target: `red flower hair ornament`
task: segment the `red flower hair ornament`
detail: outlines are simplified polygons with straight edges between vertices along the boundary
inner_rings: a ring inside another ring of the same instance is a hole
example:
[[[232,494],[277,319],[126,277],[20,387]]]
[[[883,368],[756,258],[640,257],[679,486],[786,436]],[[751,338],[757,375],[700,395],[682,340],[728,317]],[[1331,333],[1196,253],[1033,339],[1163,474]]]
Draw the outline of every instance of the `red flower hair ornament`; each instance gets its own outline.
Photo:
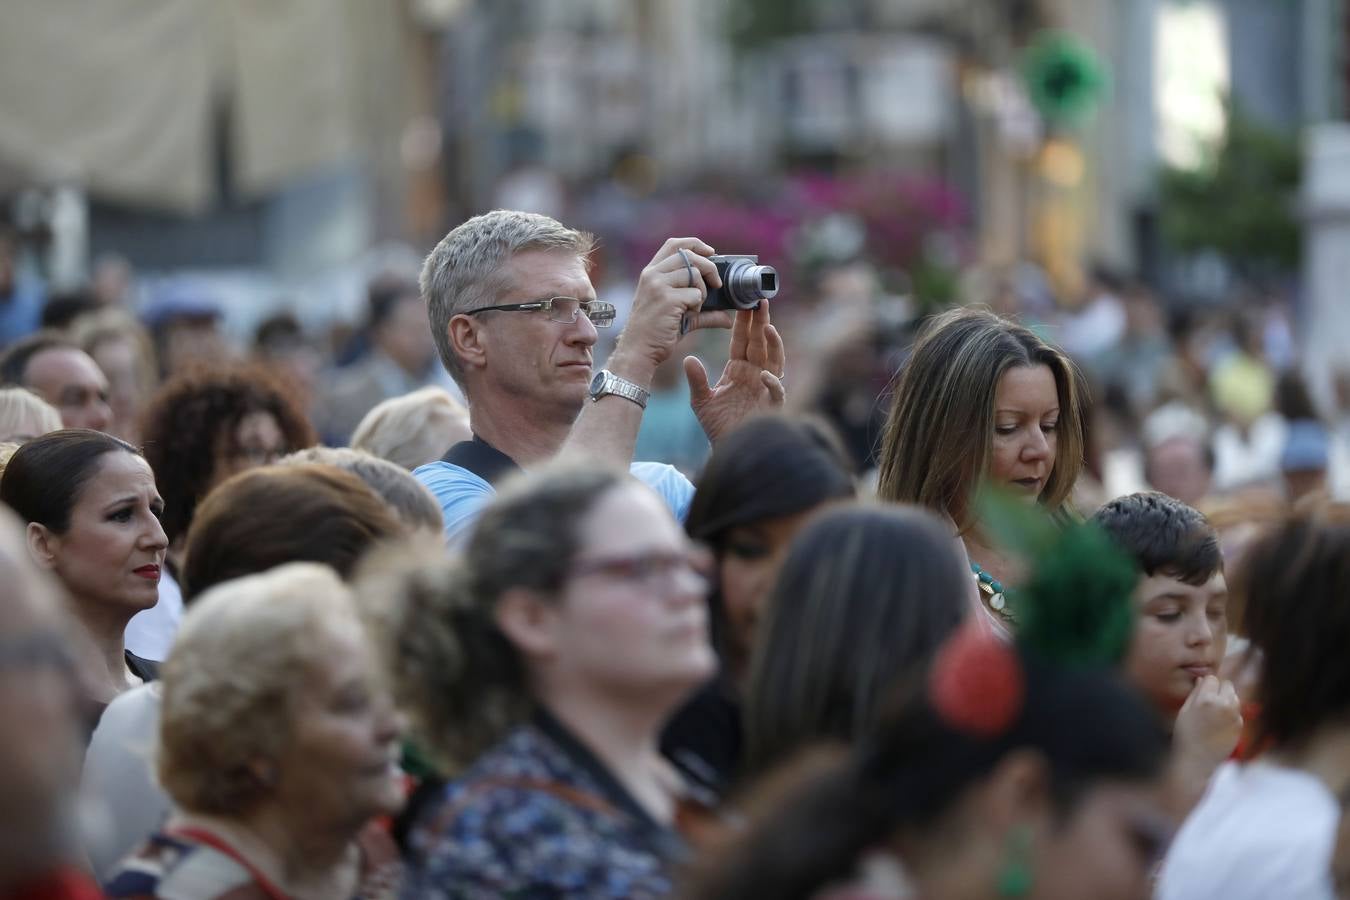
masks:
[[[929,676],[929,700],[940,718],[951,728],[979,739],[995,738],[1010,729],[1022,711],[1025,697],[1025,679],[1023,669],[1015,647],[978,621],[978,617],[970,617],[940,649],[934,659]]]

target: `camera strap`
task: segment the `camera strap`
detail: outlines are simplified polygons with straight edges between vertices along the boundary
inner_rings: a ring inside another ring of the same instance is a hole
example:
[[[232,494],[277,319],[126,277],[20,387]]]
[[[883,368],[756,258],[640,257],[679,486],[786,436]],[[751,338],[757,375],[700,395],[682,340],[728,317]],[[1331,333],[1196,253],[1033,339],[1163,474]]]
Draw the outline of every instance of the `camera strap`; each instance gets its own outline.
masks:
[[[471,440],[459,442],[451,447],[442,458],[442,461],[470,471],[495,487],[506,477],[520,471],[520,467],[511,458],[476,435]]]

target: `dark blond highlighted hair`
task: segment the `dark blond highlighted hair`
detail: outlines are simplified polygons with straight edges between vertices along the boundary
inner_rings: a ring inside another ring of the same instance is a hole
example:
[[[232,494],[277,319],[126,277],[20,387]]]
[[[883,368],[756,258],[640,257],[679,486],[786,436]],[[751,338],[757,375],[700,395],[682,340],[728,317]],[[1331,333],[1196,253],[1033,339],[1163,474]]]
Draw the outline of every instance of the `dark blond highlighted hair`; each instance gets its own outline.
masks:
[[[1081,405],[1086,397],[1080,373],[1065,354],[1024,327],[985,310],[960,307],[935,317],[922,331],[902,371],[884,433],[877,494],[884,500],[917,504],[951,516],[963,534],[974,524],[971,497],[990,464],[997,384],[1005,372],[1012,368],[1047,365],[1055,378],[1060,410],[1056,459],[1039,500],[1047,509],[1058,510],[1068,499],[1084,463],[1084,437]]]

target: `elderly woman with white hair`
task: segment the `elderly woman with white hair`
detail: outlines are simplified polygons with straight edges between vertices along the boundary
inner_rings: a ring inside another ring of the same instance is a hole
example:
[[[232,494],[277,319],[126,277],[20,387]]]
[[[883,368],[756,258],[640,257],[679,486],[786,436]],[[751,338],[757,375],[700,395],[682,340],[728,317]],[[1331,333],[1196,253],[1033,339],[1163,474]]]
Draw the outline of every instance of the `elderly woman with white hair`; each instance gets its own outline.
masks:
[[[229,897],[305,898],[379,898],[396,896],[400,870],[393,843],[373,819],[399,811],[404,799],[398,759],[402,724],[380,679],[350,592],[331,569],[314,563],[293,563],[213,587],[190,609],[165,667],[157,771],[176,808],[166,824],[112,874],[104,889],[110,898],[213,900]]]

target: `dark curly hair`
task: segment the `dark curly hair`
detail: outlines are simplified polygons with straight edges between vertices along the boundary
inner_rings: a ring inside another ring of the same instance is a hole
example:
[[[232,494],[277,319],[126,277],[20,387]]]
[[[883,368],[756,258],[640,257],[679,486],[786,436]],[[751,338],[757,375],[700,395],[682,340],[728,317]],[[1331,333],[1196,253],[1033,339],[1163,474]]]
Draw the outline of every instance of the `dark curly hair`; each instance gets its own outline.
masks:
[[[143,450],[165,503],[162,525],[171,544],[187,533],[197,505],[212,484],[215,475],[216,452],[222,435],[232,435],[243,417],[254,412],[271,412],[285,439],[284,454],[311,446],[317,442],[315,429],[287,390],[271,374],[256,366],[240,365],[223,368],[190,370],[167,381],[153,398],[142,421]]]

